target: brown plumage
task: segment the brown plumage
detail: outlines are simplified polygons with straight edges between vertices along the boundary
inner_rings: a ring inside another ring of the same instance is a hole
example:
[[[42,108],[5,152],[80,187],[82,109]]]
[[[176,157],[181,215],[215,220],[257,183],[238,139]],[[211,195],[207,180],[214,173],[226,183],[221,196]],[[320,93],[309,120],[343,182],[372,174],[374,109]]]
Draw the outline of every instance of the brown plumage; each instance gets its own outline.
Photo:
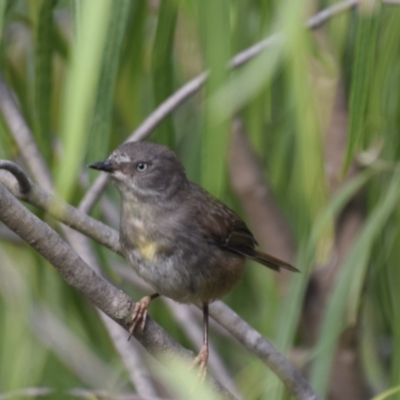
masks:
[[[144,329],[148,306],[152,299],[160,295],[164,295],[182,303],[199,303],[203,305],[204,319],[204,337],[203,346],[194,363],[200,364],[200,372],[204,377],[208,356],[208,304],[229,292],[242,279],[246,257],[278,272],[280,268],[297,271],[293,266],[272,256],[256,250],[257,243],[253,235],[243,220],[231,209],[197,185],[187,179],[182,165],[174,153],[165,147],[150,143],[135,143],[123,144],[105,161],[92,164],[88,167],[104,171],[110,174],[121,194],[121,210],[120,241],[124,254],[138,274],[158,292],[151,296],[147,296],[137,303],[132,319],[131,335],[137,325]]]
[[[202,192],[203,201],[209,204],[213,204],[213,207],[210,207],[208,212],[198,216],[198,222],[204,229],[205,233],[213,236],[215,241],[221,246],[221,248],[239,255],[241,255],[253,260],[273,270],[278,271],[282,268],[295,272],[300,271],[288,263],[255,249],[258,244],[253,235],[243,220],[232,210],[220,201],[214,198],[198,186],[194,191],[198,190]]]

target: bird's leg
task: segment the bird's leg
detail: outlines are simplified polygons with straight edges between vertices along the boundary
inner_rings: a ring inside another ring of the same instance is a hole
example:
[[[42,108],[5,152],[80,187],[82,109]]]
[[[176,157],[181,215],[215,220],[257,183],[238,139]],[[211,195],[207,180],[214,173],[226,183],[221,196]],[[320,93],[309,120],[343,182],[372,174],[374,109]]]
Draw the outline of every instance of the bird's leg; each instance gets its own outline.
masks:
[[[131,318],[129,329],[129,334],[128,341],[132,336],[134,331],[138,323],[140,323],[140,331],[143,331],[146,322],[147,312],[149,306],[151,301],[160,295],[156,292],[154,295],[148,296],[143,297],[140,301],[136,303]]]
[[[193,366],[199,365],[200,368],[199,373],[200,381],[204,381],[207,371],[207,363],[209,354],[208,341],[208,304],[203,304],[203,344],[197,357],[194,359]]]

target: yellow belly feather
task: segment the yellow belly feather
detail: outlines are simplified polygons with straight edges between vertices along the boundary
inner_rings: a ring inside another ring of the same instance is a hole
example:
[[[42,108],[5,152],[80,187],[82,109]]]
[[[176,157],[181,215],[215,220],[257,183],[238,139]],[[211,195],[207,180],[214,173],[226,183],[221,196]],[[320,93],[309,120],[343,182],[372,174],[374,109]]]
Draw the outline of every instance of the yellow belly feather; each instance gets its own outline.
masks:
[[[143,220],[139,218],[132,218],[131,224],[133,229],[130,234],[132,238],[136,238],[130,242],[133,244],[140,255],[143,259],[149,262],[153,261],[159,251],[160,247],[156,242],[148,237]]]
[[[155,242],[147,241],[140,241],[137,245],[137,249],[142,258],[148,261],[152,261],[155,257],[157,253],[158,247]]]

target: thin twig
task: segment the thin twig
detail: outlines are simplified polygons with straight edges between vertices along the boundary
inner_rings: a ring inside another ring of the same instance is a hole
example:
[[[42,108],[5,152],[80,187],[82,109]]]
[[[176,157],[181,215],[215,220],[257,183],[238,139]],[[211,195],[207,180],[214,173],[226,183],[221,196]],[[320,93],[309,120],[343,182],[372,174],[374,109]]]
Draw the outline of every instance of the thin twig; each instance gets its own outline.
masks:
[[[68,391],[68,395],[75,397],[91,399],[100,398],[104,398],[108,400],[171,400],[173,399],[162,398],[154,396],[147,396],[127,394],[118,394],[112,393],[108,391],[102,390],[91,390],[76,388]]]
[[[137,141],[142,140],[148,136],[164,119],[184,102],[200,90],[209,76],[209,72],[205,72],[190,81],[159,105],[130,136],[126,141]],[[279,34],[274,34],[260,42],[234,56],[229,63],[229,67],[233,69],[240,67],[257,56],[277,41]],[[310,29],[315,29],[331,18],[357,5],[360,0],[347,0],[338,3],[321,11],[309,19],[305,25]],[[79,206],[80,210],[86,213],[89,213],[107,184],[108,179],[106,174],[101,174],[87,191]]]
[[[27,193],[31,190],[31,183],[29,179],[18,165],[13,162],[12,162],[5,160],[0,160],[0,169],[3,169],[8,171],[12,173],[13,175],[17,180],[19,185],[19,189],[22,195],[26,194]]]
[[[47,396],[54,393],[55,391],[56,390],[50,388],[44,387],[29,387],[31,388],[26,388],[19,390],[7,393],[0,394],[0,400],[10,400],[14,398],[23,398],[21,397],[27,398],[31,397],[34,398],[38,397]]]
[[[20,150],[23,151],[24,159],[31,170],[37,181],[44,189],[51,191],[52,189],[52,179],[45,162],[38,148],[31,132],[22,115],[18,106],[15,101],[15,97],[8,86],[5,82],[1,74],[0,75],[0,109],[17,143]]]
[[[90,188],[86,192],[78,207],[78,209],[85,213],[89,214],[91,210],[102,193],[104,189],[107,184],[109,179],[107,174],[103,172],[99,174],[99,175],[95,180]]]
[[[343,12],[360,4],[362,0],[347,0],[340,2],[336,3],[326,9],[319,12],[312,17],[308,19],[306,26],[310,29],[317,29],[323,24],[334,16],[335,16]]]
[[[307,20],[306,27],[310,29],[316,29],[331,18],[359,4],[360,0],[347,0],[335,4],[319,12]],[[281,34],[276,33],[234,56],[229,65],[232,68],[238,68],[251,60],[279,40]]]

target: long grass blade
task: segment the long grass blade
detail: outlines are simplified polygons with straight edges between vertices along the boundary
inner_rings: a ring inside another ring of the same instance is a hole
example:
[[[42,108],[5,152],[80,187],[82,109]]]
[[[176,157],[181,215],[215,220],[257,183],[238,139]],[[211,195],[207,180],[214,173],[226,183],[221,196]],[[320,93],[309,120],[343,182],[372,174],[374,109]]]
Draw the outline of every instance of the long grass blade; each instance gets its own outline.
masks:
[[[58,193],[65,198],[69,198],[77,178],[77,174],[80,168],[86,149],[89,123],[94,104],[100,71],[102,53],[104,48],[111,10],[112,0],[86,0],[82,5],[82,19],[78,23],[79,28],[68,74],[62,111],[62,129],[63,155],[57,164],[56,175],[56,188]]]
[[[35,87],[34,91],[35,95],[35,100],[34,104],[35,110],[35,125],[34,133],[43,155],[48,163],[51,159],[52,147],[52,141],[46,140],[51,134],[51,128],[52,105],[51,101],[52,91],[52,77],[53,34],[53,17],[52,15],[56,0],[47,0],[42,2],[39,13],[37,25],[35,45]]]
[[[96,160],[106,157],[109,147],[110,137],[112,129],[112,119],[113,105],[115,89],[121,56],[123,41],[126,31],[131,3],[129,0],[121,0],[114,3],[111,12],[107,33],[106,41],[102,58],[101,68],[94,108],[92,120],[89,133],[89,141],[92,145],[88,147],[87,157],[87,161]]]
[[[176,4],[167,1],[161,2],[158,17],[157,29],[152,54],[152,69],[153,91],[156,105],[158,105],[172,94],[174,86],[173,50],[174,46],[174,36],[178,10]],[[154,136],[157,141],[171,147],[174,145],[175,139],[173,121],[171,116],[168,116],[156,130]]]
[[[352,162],[355,152],[359,151],[362,145],[362,130],[364,126],[364,122],[367,102],[370,88],[371,78],[376,60],[375,57],[375,49],[377,40],[379,16],[379,12],[376,11],[371,14],[365,14],[360,11],[357,14],[357,32],[354,61],[352,71],[352,80],[350,92],[349,115],[349,123],[348,144],[343,169],[345,173]]]

